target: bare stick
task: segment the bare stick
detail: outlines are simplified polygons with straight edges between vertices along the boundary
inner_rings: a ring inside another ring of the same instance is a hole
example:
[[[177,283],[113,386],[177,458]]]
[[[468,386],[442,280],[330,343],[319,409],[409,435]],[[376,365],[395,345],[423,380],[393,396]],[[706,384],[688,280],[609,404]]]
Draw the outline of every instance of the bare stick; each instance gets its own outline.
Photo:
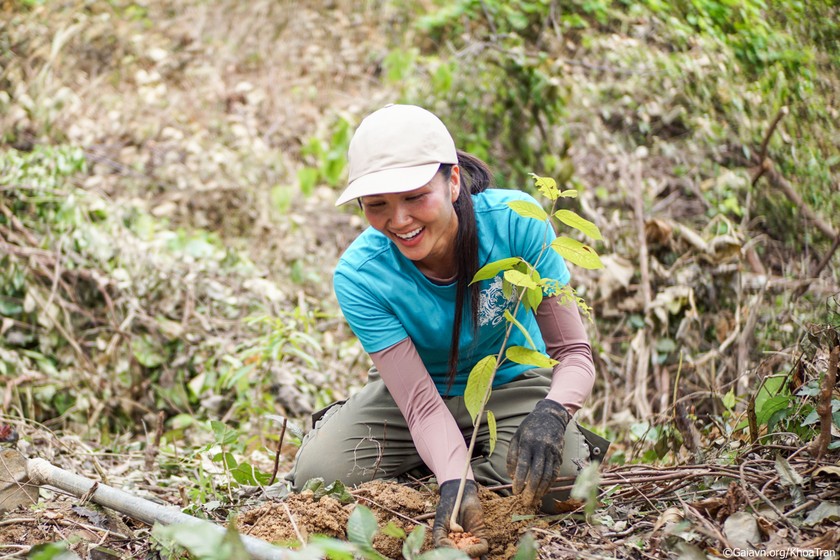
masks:
[[[156,420],[156,424],[154,436],[146,448],[144,455],[144,465],[147,472],[152,470],[156,458],[158,453],[164,429],[164,422],[165,416],[163,411],[159,411]]]
[[[838,232],[827,222],[822,219],[810,208],[787,180],[774,168],[771,161],[765,174],[772,185],[782,191],[823,234],[830,239],[834,239],[838,236]]]
[[[268,486],[274,485],[279,468],[279,464],[281,453],[281,451],[287,426],[287,419],[284,417],[281,429],[281,431],[276,451],[272,475]]]
[[[206,527],[221,535],[226,533],[226,529],[207,521],[201,520],[181,512],[179,508],[169,505],[163,506],[102,484],[98,484],[91,497],[93,502],[127,515],[150,525],[157,523],[167,525],[177,523],[188,523]],[[26,465],[26,471],[33,484],[54,486],[75,496],[82,496],[94,486],[94,481],[57,467],[42,459],[29,459]],[[262,560],[282,560],[288,557],[288,550],[282,549],[266,542],[246,535],[241,535],[243,544],[252,557]]]
[[[794,291],[793,296],[794,299],[798,298],[806,292],[810,286],[812,281],[817,279],[824,269],[827,267],[833,256],[840,246],[840,233],[837,234],[831,247],[820,262],[816,266],[810,275],[811,279],[802,284]]]
[[[641,162],[637,160],[634,170],[633,184],[634,190],[633,204],[637,233],[637,238],[639,245],[639,255],[642,293],[646,318],[649,313],[652,300],[652,295],[650,283],[650,276],[648,250],[645,233],[644,212],[643,189],[641,173]]]
[[[281,503],[286,512],[291,524],[294,531],[301,545],[306,544],[306,540],[300,531],[300,530],[288,505],[284,502]]]
[[[754,186],[760,177],[764,174],[767,169],[764,164],[770,139],[771,138],[781,119],[788,114],[789,110],[787,106],[783,106],[777,113],[769,128],[765,135],[760,148],[758,162],[760,167],[753,179],[751,184]]]
[[[812,443],[808,451],[816,457],[816,461],[820,460],[826,452],[831,439],[832,411],[831,403],[833,390],[837,379],[838,361],[840,361],[840,344],[835,344],[830,353],[828,368],[823,380],[819,397],[819,402],[816,409],[820,419],[820,432],[818,436]]]

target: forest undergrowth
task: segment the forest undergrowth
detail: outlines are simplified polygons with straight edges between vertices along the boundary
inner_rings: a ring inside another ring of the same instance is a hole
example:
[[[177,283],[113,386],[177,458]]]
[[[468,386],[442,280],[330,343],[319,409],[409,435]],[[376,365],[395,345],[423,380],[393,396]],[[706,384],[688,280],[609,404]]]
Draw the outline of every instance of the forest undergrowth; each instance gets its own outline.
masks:
[[[592,339],[599,380],[578,421],[614,442],[600,470],[582,478],[565,515],[542,517],[497,492],[483,491],[493,558],[512,558],[522,535],[533,536],[539,557],[717,558],[730,549],[835,551],[840,545],[840,395],[835,381],[840,341],[840,129],[840,15],[831,2],[596,0],[498,0],[329,2],[139,2],[94,0],[58,2],[0,2],[0,424],[19,436],[9,447],[119,488],[286,546],[315,545],[317,533],[357,546],[342,554],[373,554],[347,534],[352,510],[362,504],[376,515],[372,547],[388,557],[411,556],[408,535],[434,512],[434,483],[427,480],[347,488],[318,481],[303,495],[287,495],[283,481],[313,411],[353,393],[365,380],[369,361],[341,317],[331,289],[332,266],[365,223],[357,211],[332,207],[346,176],[344,157],[352,130],[363,115],[389,102],[419,103],[442,115],[459,146],[489,161],[500,187],[531,189],[528,173],[550,176],[581,194],[569,207],[600,227],[603,271],[572,270],[572,284],[593,308]],[[173,542],[205,559],[237,556],[205,535],[199,544],[42,488],[42,502],[0,516],[0,558],[73,551],[82,557],[177,557]]]

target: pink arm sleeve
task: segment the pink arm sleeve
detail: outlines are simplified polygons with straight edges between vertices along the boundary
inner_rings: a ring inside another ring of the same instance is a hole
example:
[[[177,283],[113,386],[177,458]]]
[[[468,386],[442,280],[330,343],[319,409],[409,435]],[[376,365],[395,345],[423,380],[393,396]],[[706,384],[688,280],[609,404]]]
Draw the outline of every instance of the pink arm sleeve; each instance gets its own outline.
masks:
[[[371,354],[371,358],[385,384],[404,417],[418,453],[423,461],[432,471],[440,483],[461,477],[467,460],[467,446],[454,418],[446,407],[412,341],[408,338],[384,350]],[[468,479],[473,479],[471,468],[468,473]]]
[[[554,366],[551,386],[547,397],[561,404],[574,414],[588,397],[594,384],[595,371],[591,348],[577,305],[573,302],[560,304],[557,296],[544,298],[537,310],[536,318],[550,357],[560,362]]]

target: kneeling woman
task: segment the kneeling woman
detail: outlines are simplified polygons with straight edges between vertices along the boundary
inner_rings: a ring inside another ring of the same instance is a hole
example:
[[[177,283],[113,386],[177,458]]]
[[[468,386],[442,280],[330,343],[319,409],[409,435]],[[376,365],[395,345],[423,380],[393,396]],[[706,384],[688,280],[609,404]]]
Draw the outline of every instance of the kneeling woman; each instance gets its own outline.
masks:
[[[355,485],[376,478],[392,478],[425,465],[441,485],[433,535],[436,547],[450,545],[446,536],[459,480],[465,466],[473,423],[462,399],[468,375],[477,361],[500,350],[506,332],[505,310],[513,311],[513,301],[504,296],[501,277],[469,284],[480,266],[506,257],[521,257],[532,264],[555,235],[543,222],[519,216],[508,207],[509,200],[534,200],[523,192],[488,188],[491,176],[485,163],[458,150],[444,124],[433,114],[417,106],[391,105],[370,114],[359,126],[348,149],[350,181],[336,205],[357,199],[371,227],[364,231],[343,254],[334,273],[334,287],[342,311],[375,366],[365,387],[341,405],[330,408],[304,440],[290,478],[296,490],[313,477]],[[513,492],[549,509],[554,500],[544,495],[557,475],[574,476],[588,462],[591,450],[572,417],[590,393],[595,376],[590,346],[576,305],[545,296],[535,313],[520,309],[517,316],[538,348],[560,362],[550,371],[505,361],[497,373],[488,406],[496,418],[498,441],[491,455],[487,424],[482,425],[470,464],[469,480],[459,514],[463,528],[483,538],[483,514],[475,486],[512,484]],[[561,257],[548,249],[536,264],[541,277],[568,283],[569,273]],[[515,327],[507,345],[527,345],[525,336]],[[487,551],[486,539],[467,554],[478,557]]]

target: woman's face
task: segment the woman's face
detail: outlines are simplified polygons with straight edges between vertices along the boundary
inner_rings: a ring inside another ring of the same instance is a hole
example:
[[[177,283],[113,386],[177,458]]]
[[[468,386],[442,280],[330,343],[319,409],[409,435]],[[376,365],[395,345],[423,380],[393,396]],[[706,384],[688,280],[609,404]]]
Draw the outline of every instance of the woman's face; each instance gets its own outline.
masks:
[[[388,237],[405,257],[413,261],[424,274],[440,278],[448,278],[454,275],[455,249],[458,221],[453,204],[460,194],[460,169],[454,164],[448,181],[438,172],[429,183],[417,189],[402,193],[390,193],[362,197],[362,208],[371,226]]]

